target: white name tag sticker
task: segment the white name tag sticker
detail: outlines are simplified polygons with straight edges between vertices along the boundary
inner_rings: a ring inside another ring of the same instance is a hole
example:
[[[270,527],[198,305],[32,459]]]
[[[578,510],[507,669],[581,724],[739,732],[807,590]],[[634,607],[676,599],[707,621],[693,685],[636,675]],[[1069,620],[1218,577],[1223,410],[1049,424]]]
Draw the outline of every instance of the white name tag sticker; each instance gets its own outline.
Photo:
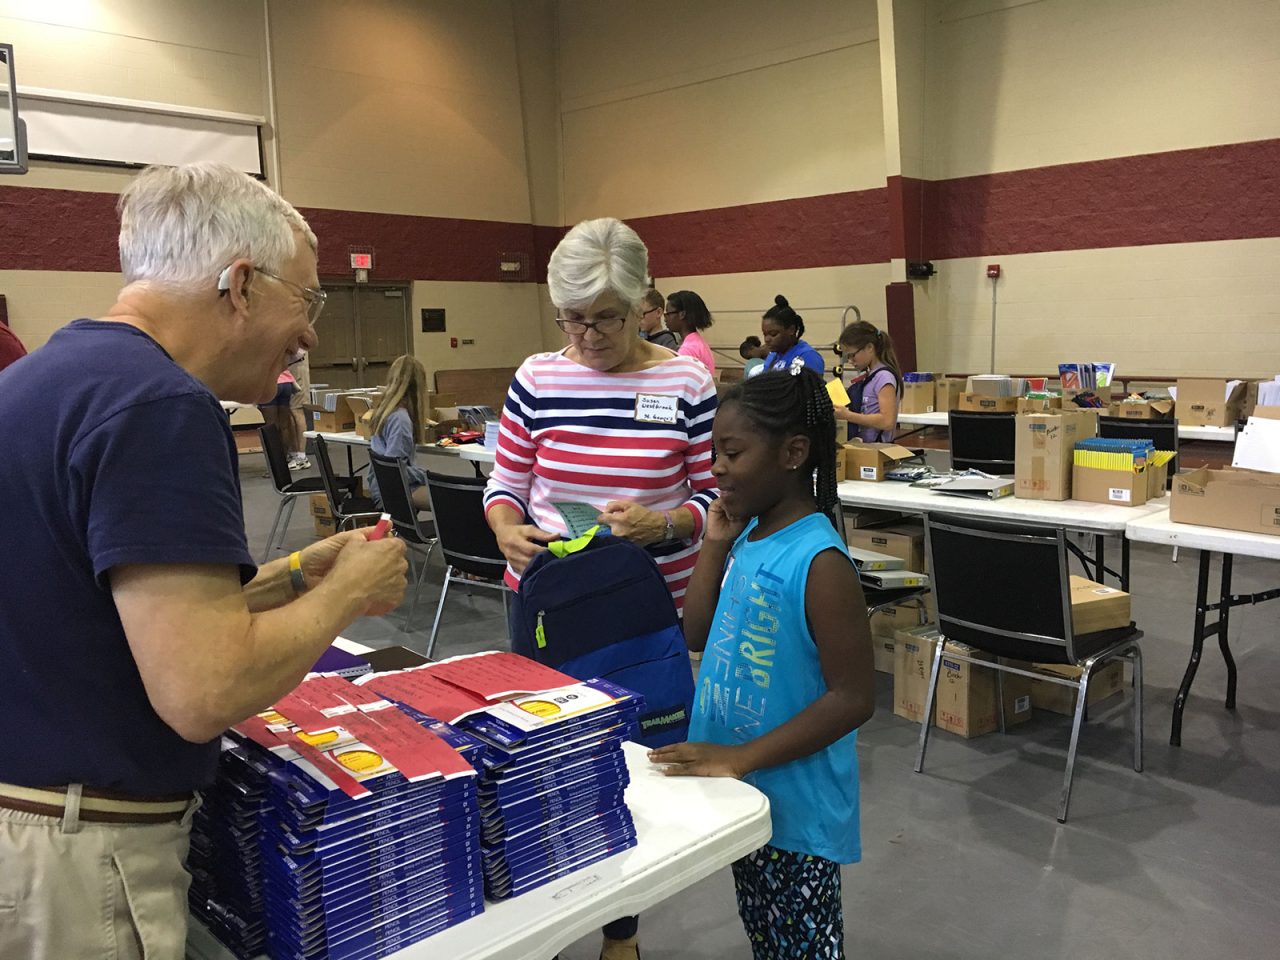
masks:
[[[638,394],[636,398],[635,414],[634,419],[640,422],[671,424],[677,424],[678,402],[677,397],[648,394]]]
[[[1131,503],[1131,491],[1124,488],[1109,488],[1109,499],[1114,502]]]

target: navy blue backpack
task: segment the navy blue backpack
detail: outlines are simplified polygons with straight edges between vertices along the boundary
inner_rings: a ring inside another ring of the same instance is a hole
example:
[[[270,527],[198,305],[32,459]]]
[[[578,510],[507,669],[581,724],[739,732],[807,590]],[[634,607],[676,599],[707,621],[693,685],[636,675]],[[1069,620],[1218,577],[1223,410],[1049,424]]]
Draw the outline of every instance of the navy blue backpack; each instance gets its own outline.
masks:
[[[690,661],[675,604],[653,558],[641,547],[603,531],[537,555],[525,570],[515,600],[513,651],[581,680],[602,678],[643,695],[645,704],[640,716],[638,741],[650,748],[684,741],[687,735],[694,690]]]

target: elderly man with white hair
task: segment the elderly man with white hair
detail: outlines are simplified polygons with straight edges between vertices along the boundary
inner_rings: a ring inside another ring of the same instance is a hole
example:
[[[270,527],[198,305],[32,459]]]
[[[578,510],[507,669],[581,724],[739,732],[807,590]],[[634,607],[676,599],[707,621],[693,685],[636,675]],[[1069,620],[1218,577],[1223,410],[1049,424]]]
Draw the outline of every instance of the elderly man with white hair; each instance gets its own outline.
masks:
[[[196,164],[144,170],[120,196],[120,253],[125,285],[103,319],[72,321],[24,361],[0,373],[0,496],[5,507],[0,536],[0,779],[0,957],[177,959],[184,955],[187,877],[183,867],[197,791],[214,779],[221,731],[270,705],[295,685],[338,633],[360,616],[385,614],[401,601],[405,587],[404,545],[393,539],[370,542],[360,530],[338,535],[257,569],[246,546],[235,444],[217,398],[255,404],[269,398],[292,355],[315,346],[314,322],[325,299],[317,280],[316,237],[296,210],[264,185],[226,166]]]
[[[506,582],[516,590],[522,571],[547,542],[567,535],[566,524],[554,504],[563,501],[591,504],[614,534],[645,546],[654,558],[678,607],[682,602],[698,554],[708,506],[718,496],[711,472],[711,430],[716,408],[715,386],[705,366],[638,337],[637,330],[648,286],[648,250],[633,229],[614,218],[580,222],[560,242],[548,263],[548,288],[568,347],[528,358],[517,371],[504,406],[494,468],[485,492],[486,517],[508,562]],[[637,918],[625,917],[604,927],[603,960],[637,960]]]

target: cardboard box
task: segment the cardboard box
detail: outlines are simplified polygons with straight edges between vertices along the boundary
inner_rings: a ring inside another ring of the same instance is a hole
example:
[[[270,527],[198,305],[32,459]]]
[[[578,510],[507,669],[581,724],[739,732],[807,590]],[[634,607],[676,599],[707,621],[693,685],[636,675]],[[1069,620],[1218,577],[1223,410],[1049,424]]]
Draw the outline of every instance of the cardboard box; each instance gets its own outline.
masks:
[[[1073,715],[1078,695],[1075,689],[1050,681],[1037,679],[1030,682],[1031,707],[1069,716]],[[1093,671],[1090,679],[1086,700],[1087,706],[1091,707],[1121,692],[1125,685],[1124,660],[1116,659]],[[1073,679],[1078,678],[1082,672],[1081,668],[1067,665],[1047,664],[1034,664],[1037,670]]]
[[[974,393],[961,393],[956,409],[967,412],[1006,413],[1017,412],[1019,397],[995,397]]]
[[[313,517],[321,518],[332,517],[332,513],[327,496],[321,492],[320,494],[312,494],[309,498],[310,512]]]
[[[1256,417],[1267,419],[1280,419],[1280,406],[1260,406],[1255,406],[1250,415]]]
[[[894,680],[894,714],[919,723],[923,717],[934,648],[940,636],[936,628],[918,628],[899,632],[895,637]]]
[[[895,651],[896,643],[894,636],[877,636],[873,635],[872,639],[874,656],[874,669],[878,672],[893,674],[894,670]]]
[[[1138,506],[1164,495],[1168,474],[1168,464],[1157,467],[1148,467],[1144,472],[1136,473],[1131,470],[1108,470],[1077,466],[1072,467],[1072,499],[1080,501],[1105,503],[1127,506]]]
[[[923,523],[916,521],[907,521],[884,526],[846,530],[846,540],[850,546],[898,557],[905,561],[910,571],[925,572],[924,539]]]
[[[1112,401],[1109,410],[1109,416],[1126,419],[1143,420],[1165,420],[1174,418],[1175,403],[1171,400],[1144,400],[1139,402],[1131,401]]]
[[[1061,396],[1049,396],[1040,398],[1033,398],[1023,397],[1017,398],[1017,413],[1044,413],[1063,409],[1063,401]]]
[[[923,381],[903,383],[903,393],[899,408],[900,413],[911,414],[932,413],[935,408],[935,380],[931,379]]]
[[[997,710],[997,678],[994,670],[948,657],[948,653],[961,653],[994,662],[994,658],[965,645],[948,641],[944,648],[935,699],[934,726],[970,739],[999,729]],[[920,630],[900,631],[895,640],[895,714],[917,722],[922,719],[935,647],[939,639],[928,627]],[[1029,719],[1032,714],[1031,679],[1006,673],[1003,677],[1003,710],[1006,727]]]
[[[1132,622],[1130,595],[1118,589],[1101,584],[1076,575],[1070,575],[1070,587],[1073,631],[1077,634],[1095,633],[1103,630],[1127,628]]]
[[[904,520],[904,516],[900,512],[867,508],[845,506],[844,511],[844,524],[846,529],[858,529],[883,526]]]
[[[911,450],[892,443],[855,443],[844,446],[846,461],[846,478],[852,480],[883,481],[885,472],[898,462],[914,456]]]
[[[934,407],[935,411],[946,412],[959,408],[959,398],[964,391],[965,379],[937,379],[935,383],[935,396]]]
[[[1170,506],[1170,518],[1173,522],[1195,524],[1262,534],[1280,535],[1280,475],[1235,468],[1214,469],[1202,468],[1175,477]]]
[[[322,539],[334,535],[337,531],[335,518],[331,515],[326,517],[313,516],[314,533],[317,539]]]
[[[1018,414],[1015,420],[1015,498],[1062,501],[1070,498],[1075,442],[1096,435],[1097,418],[1069,410],[1060,410],[1055,413]]]
[[[304,405],[304,409],[312,411],[313,416],[313,430],[324,433],[338,433],[353,432],[355,428],[355,417],[349,405],[343,399],[332,412],[313,405]]]
[[[1180,425],[1213,426],[1230,426],[1240,418],[1249,393],[1248,384],[1239,382],[1228,397],[1226,393],[1227,378],[1179,378],[1177,382],[1177,408]]]
[[[921,623],[921,612],[918,604],[910,602],[881,609],[872,614],[869,619],[873,637],[893,637],[900,631],[930,625],[936,618],[930,617],[928,607],[925,608],[925,623]]]

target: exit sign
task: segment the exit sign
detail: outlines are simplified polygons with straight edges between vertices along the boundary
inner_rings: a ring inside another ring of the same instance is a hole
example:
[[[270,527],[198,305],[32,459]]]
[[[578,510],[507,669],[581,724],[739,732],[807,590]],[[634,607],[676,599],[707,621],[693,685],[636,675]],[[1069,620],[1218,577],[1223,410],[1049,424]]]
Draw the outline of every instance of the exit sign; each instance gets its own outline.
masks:
[[[350,265],[352,269],[359,270],[371,270],[373,265],[373,255],[370,253],[350,253]]]

